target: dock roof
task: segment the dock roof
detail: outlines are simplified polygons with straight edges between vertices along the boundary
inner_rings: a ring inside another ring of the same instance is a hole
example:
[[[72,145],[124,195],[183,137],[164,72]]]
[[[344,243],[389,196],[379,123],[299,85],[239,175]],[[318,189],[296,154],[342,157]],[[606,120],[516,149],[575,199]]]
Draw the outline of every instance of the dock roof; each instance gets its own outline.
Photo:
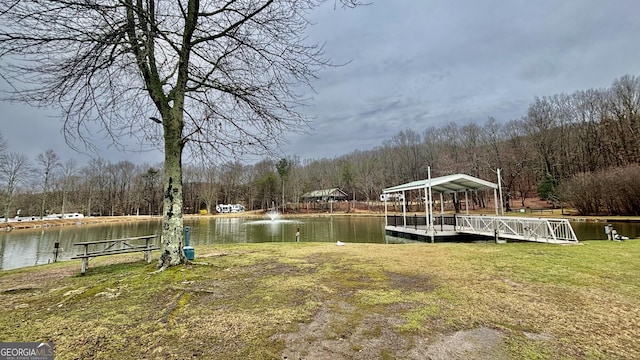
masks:
[[[467,190],[495,189],[499,188],[497,184],[468,175],[464,174],[454,174],[445,176],[415,181],[387,188],[383,189],[383,193],[389,193],[426,188],[431,186],[432,191],[447,193],[461,192]]]

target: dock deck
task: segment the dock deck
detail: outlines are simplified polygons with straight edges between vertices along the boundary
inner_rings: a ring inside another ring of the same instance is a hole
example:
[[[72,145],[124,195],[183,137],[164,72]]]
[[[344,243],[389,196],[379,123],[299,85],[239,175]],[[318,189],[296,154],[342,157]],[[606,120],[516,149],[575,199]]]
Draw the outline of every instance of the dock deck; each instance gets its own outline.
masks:
[[[386,233],[392,236],[409,238],[418,240],[431,241],[435,239],[442,240],[455,237],[467,237],[500,240],[507,240],[526,241],[557,244],[577,244],[578,240],[568,220],[564,219],[531,218],[525,217],[511,217],[464,215],[441,215],[434,218],[433,226],[428,226],[425,218],[416,216],[388,216],[385,228]]]

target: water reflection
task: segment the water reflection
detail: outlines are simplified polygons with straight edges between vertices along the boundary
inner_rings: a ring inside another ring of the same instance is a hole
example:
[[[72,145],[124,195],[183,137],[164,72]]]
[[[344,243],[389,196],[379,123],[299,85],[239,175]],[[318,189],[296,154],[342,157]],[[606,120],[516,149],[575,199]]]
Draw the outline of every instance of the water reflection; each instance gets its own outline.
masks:
[[[343,217],[331,218],[318,217],[301,219],[252,220],[240,218],[200,218],[192,220],[185,220],[185,226],[190,226],[190,245],[195,247],[208,244],[279,242],[296,242],[296,232],[300,230],[300,242],[363,242],[386,243],[382,219],[378,217],[364,218]],[[79,251],[72,245],[79,242],[129,237],[161,233],[161,220],[147,220],[142,221],[62,227],[56,227],[6,232],[0,233],[0,269],[4,270],[47,263],[53,261],[54,244],[59,241],[61,250],[57,260],[68,260]]]
[[[593,240],[606,240],[606,236],[603,228],[608,224],[611,224],[616,229],[617,233],[632,238],[640,238],[640,223],[636,222],[621,222],[611,221],[613,222],[572,221],[571,224],[577,237],[580,241]]]
[[[157,233],[161,230],[159,220],[147,220],[143,221],[114,223],[106,224],[29,229],[0,233],[0,269],[4,270],[53,262],[55,242],[59,243],[60,249],[58,260],[67,260],[76,254],[73,244],[78,242],[129,237]]]
[[[337,216],[294,219],[256,220],[237,218],[201,218],[185,221],[185,225],[191,227],[190,245],[196,247],[200,245],[234,243],[295,242],[298,228],[300,232],[300,242],[327,242],[396,244],[414,242],[410,240],[391,237],[384,235],[384,217],[363,217]],[[53,260],[54,243],[59,242],[61,251],[57,259],[65,260],[75,255],[77,250],[73,244],[78,242],[120,238],[160,233],[161,227],[160,219],[152,220],[147,219],[142,221],[34,229],[0,233],[0,269],[4,270],[47,263]],[[606,222],[571,222],[579,240],[605,239],[604,228]],[[610,222],[619,233],[634,239],[640,237],[640,223]]]

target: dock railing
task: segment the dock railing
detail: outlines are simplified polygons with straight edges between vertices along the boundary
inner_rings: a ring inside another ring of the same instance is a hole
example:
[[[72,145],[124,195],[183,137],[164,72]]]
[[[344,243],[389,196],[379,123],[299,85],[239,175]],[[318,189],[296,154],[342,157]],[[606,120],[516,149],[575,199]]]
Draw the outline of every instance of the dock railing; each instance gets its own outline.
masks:
[[[403,215],[388,215],[386,219],[386,226],[403,227],[406,221],[406,228],[413,228],[417,230],[419,228],[426,228],[427,224],[427,218],[422,214],[420,215],[416,214],[412,214],[403,217]],[[445,228],[455,230],[456,219],[456,215],[433,215],[433,224],[436,230],[443,231]]]
[[[456,231],[489,236],[494,236],[498,238],[524,240],[540,242],[561,243],[578,243],[578,240],[568,220],[564,219],[536,218],[510,217],[456,215]]]

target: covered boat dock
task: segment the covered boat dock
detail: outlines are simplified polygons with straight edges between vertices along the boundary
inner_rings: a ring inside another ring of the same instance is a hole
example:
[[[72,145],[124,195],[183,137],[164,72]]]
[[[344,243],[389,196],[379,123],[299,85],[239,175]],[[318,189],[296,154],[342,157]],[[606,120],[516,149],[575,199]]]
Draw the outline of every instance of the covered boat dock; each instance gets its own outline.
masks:
[[[530,218],[526,217],[505,216],[499,199],[500,185],[464,174],[455,174],[416,181],[383,189],[385,208],[385,232],[389,235],[433,242],[437,239],[452,239],[456,237],[463,237],[467,239],[493,239],[497,242],[509,240],[519,240],[562,244],[578,242],[570,223],[565,219]],[[469,215],[469,193],[475,193],[480,190],[493,191],[495,216],[489,215]],[[416,194],[425,202],[424,215],[417,213],[407,214],[407,201],[409,193]],[[444,195],[453,196],[455,202],[460,203],[460,212],[464,204],[465,214],[444,214]],[[386,194],[402,194],[402,206],[402,215],[390,214],[386,198],[394,198]],[[434,203],[439,204],[439,215],[434,215]],[[439,194],[439,201],[433,201],[433,193]],[[458,196],[464,192],[464,202],[458,200]]]

